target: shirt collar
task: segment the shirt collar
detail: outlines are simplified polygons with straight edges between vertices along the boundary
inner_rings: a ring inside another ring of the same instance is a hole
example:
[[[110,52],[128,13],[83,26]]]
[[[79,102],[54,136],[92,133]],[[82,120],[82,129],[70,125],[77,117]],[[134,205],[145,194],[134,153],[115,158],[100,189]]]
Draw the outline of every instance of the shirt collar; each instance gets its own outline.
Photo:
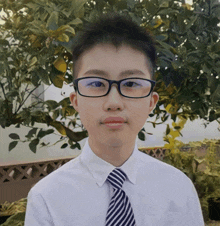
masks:
[[[119,168],[123,170],[126,174],[128,178],[131,183],[136,184],[136,178],[138,167],[136,167],[140,164],[137,164],[138,158],[138,153],[139,151],[137,146],[137,142],[135,142],[135,146],[131,156],[129,158],[122,166],[118,167],[116,167],[97,156],[91,149],[89,145],[88,138],[87,138],[81,154],[81,160],[82,162],[89,170],[96,182],[100,187],[103,185],[107,178],[110,172],[114,170],[115,168]]]

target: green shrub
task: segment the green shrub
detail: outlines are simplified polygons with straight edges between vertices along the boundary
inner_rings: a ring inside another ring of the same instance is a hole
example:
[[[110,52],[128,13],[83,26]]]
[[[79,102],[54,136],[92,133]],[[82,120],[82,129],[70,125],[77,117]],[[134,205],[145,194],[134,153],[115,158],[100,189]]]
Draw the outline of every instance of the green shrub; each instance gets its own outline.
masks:
[[[11,216],[0,226],[23,226],[24,224],[25,214],[27,202],[27,198],[23,198],[15,202],[10,203],[8,202],[7,201],[2,204],[0,210],[0,216]]]
[[[217,200],[220,196],[220,159],[217,153],[217,149],[219,146],[219,140],[209,140],[205,139],[204,141],[198,142],[191,142],[189,143],[191,150],[187,152],[181,150],[182,146],[178,152],[172,152],[167,150],[163,161],[177,168],[186,174],[193,182],[198,194],[200,201],[204,219],[205,221],[209,221],[208,215],[209,217],[208,206],[208,200],[212,198],[213,200]],[[206,154],[203,156],[199,156],[199,152],[197,149],[203,146],[207,147],[206,148]]]

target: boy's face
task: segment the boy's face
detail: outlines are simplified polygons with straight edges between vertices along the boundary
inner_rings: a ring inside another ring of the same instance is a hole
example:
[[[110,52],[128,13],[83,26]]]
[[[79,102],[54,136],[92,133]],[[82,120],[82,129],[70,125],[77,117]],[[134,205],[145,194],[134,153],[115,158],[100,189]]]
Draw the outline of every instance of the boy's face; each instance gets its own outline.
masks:
[[[155,106],[159,98],[158,94],[154,92],[148,97],[137,99],[128,98],[120,95],[117,88],[116,84],[114,83],[111,88],[110,93],[106,96],[93,98],[81,96],[77,93],[73,92],[70,95],[70,99],[73,106],[80,116],[82,123],[88,132],[89,138],[93,144],[99,146],[100,143],[111,146],[118,147],[128,143],[133,144],[138,133],[143,127],[149,114]],[[128,46],[123,45],[117,50],[113,45],[107,44],[99,44],[91,49],[84,52],[79,59],[78,78],[92,76],[96,76],[114,80],[120,80],[124,78],[138,77],[141,78],[151,79],[150,70],[149,66],[146,63],[146,58],[144,54]],[[121,117],[125,119],[125,121],[120,128],[116,129],[110,128],[104,123],[104,120],[109,117]],[[135,74],[124,77],[119,77],[119,75],[122,71],[129,70],[133,70],[135,69],[140,70],[144,73],[143,75]],[[107,78],[102,75],[93,74],[85,75],[86,72],[92,69],[102,70],[109,75]]]

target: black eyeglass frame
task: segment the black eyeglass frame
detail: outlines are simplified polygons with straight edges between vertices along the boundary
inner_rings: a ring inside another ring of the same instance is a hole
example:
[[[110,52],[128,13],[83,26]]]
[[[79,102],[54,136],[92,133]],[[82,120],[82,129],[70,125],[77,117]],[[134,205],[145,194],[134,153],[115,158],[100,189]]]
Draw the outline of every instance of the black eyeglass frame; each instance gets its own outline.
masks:
[[[73,83],[75,91],[77,91],[81,96],[94,98],[106,96],[108,95],[111,89],[111,87],[113,83],[116,83],[118,87],[118,90],[120,94],[121,95],[128,98],[134,98],[136,99],[148,97],[152,92],[156,84],[156,82],[152,80],[136,77],[126,78],[118,81],[114,80],[110,80],[102,77],[88,76],[90,77],[85,77],[79,78],[74,80]],[[120,83],[125,80],[129,80],[127,79],[139,79],[149,81],[151,84],[151,89],[148,95],[141,97],[130,97],[122,94],[121,91],[120,87]],[[88,78],[97,78],[105,80],[109,83],[109,88],[106,94],[101,96],[92,96],[82,95],[79,91],[78,86],[78,82],[83,79],[87,79]]]

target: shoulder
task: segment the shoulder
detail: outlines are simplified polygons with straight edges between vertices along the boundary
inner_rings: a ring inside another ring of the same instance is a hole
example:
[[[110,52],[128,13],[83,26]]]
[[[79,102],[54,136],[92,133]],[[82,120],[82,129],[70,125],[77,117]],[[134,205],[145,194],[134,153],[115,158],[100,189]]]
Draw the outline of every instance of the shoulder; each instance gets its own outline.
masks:
[[[162,184],[163,182],[167,184],[170,182],[170,185],[178,185],[180,186],[185,185],[192,186],[192,182],[190,178],[184,173],[180,170],[171,165],[168,164],[162,161],[140,151],[139,150],[138,157],[140,162],[141,162],[139,170],[140,173],[141,171],[143,175],[148,176],[152,178],[154,178],[154,180],[159,180]]]
[[[54,189],[54,187],[58,188],[62,186],[65,186],[65,184],[71,181],[72,182],[77,181],[77,178],[80,178],[80,175],[86,173],[82,171],[85,170],[82,166],[80,159],[80,156],[79,156],[75,158],[66,163],[62,166],[43,178],[34,185],[31,189],[32,192],[43,194],[44,193],[48,193]]]
[[[194,184],[188,176],[180,170],[171,165],[168,164],[160,160],[150,156],[144,153],[139,153],[139,162],[137,178],[137,183],[141,185],[142,190],[144,191],[148,189],[153,193],[157,194],[161,198],[179,201],[180,202],[186,202],[188,196],[189,197],[193,198],[197,197],[197,195]]]

